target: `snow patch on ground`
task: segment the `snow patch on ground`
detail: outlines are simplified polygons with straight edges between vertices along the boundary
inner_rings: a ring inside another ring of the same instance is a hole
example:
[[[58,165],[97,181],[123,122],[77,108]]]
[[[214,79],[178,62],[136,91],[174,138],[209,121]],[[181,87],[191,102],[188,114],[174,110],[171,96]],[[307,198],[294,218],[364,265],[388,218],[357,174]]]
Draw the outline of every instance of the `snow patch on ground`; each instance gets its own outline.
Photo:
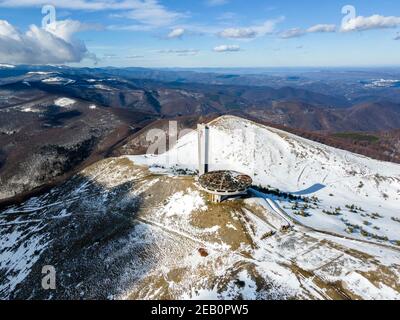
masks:
[[[61,84],[65,85],[72,84],[76,82],[75,80],[59,77],[49,77],[51,78],[43,79],[42,81],[43,83],[50,84]]]
[[[391,288],[381,283],[378,287],[374,285],[364,277],[360,274],[356,272],[351,272],[345,276],[342,280],[348,290],[352,291],[355,294],[363,299],[368,300],[400,300],[400,294]]]
[[[53,71],[48,72],[42,71],[33,71],[26,73],[29,75],[47,75],[56,74],[56,72],[51,72]],[[49,79],[51,79],[50,77]]]
[[[2,270],[2,277],[0,283],[0,297],[6,297],[17,288],[17,286],[24,281],[31,271],[32,266],[37,262],[41,254],[48,247],[47,234],[45,233],[40,233],[43,227],[38,224],[36,224],[27,230],[22,227],[17,225],[8,227],[2,226],[2,230],[0,233],[0,270]],[[9,230],[9,232],[4,231]]]
[[[204,211],[208,209],[205,202],[199,191],[194,191],[191,189],[187,189],[186,193],[182,192],[178,192],[168,199],[168,201],[164,208],[162,209],[161,213],[168,217],[175,216],[188,216],[194,211],[199,210]]]
[[[42,111],[40,110],[35,108],[29,107],[25,107],[21,109],[22,112],[29,113],[39,113]]]
[[[72,99],[68,98],[58,98],[60,99],[56,99],[54,102],[55,105],[61,107],[68,107],[76,103],[76,101]]]
[[[97,85],[93,85],[93,88],[100,90],[107,91],[113,91],[113,88],[109,87],[105,85],[99,84],[95,84]]]

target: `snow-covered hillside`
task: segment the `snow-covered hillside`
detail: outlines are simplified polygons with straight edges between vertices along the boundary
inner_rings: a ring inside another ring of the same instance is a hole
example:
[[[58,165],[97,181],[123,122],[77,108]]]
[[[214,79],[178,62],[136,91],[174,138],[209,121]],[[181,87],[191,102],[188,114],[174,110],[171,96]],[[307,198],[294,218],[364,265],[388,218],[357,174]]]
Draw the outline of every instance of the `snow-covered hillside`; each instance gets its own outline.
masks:
[[[253,188],[248,197],[231,199],[218,204],[211,202],[209,196],[197,186],[196,176],[180,175],[180,171],[170,169],[177,166],[194,170],[197,157],[197,133],[182,138],[170,152],[161,156],[120,157],[102,160],[83,170],[63,184],[25,202],[0,210],[0,299],[400,299],[400,249],[394,241],[399,233],[397,189],[399,185],[399,166],[375,161],[317,144],[280,131],[260,126],[238,118],[222,117],[211,123],[212,163],[211,169],[228,168],[251,174],[256,183],[270,188]],[[57,272],[57,290],[42,290],[42,267],[52,264]],[[244,129],[244,141],[232,132],[239,127]],[[343,207],[334,216],[327,213],[338,205]],[[361,229],[345,230],[350,228],[350,223],[360,223]],[[151,170],[140,165],[148,162],[152,165]],[[291,217],[307,226],[292,223]],[[354,207],[345,208],[346,203],[355,203]],[[311,230],[308,225],[325,232]],[[366,234],[368,229],[376,237]],[[371,226],[362,222],[370,220]]]
[[[400,299],[400,251],[395,249],[336,237],[313,231],[297,225],[292,229],[280,231],[282,220],[273,213],[265,200],[256,195],[244,200],[238,199],[217,204],[210,202],[206,194],[197,188],[193,177],[187,176],[182,177],[154,174],[124,158],[102,160],[87,168],[61,186],[21,204],[0,212],[0,299],[350,299]],[[57,272],[57,290],[45,290],[41,287],[42,267],[51,264]]]
[[[269,200],[276,203],[294,219],[312,228],[349,237],[395,245],[400,245],[400,165],[391,163],[378,161],[345,151],[326,146],[276,129],[263,126],[247,120],[230,116],[225,116],[210,122],[210,170],[225,169],[235,170],[251,175],[256,185],[271,189],[279,189],[282,193],[302,197],[297,201],[290,201],[282,196],[269,196]],[[174,148],[168,152],[159,156],[138,156],[130,157],[135,163],[144,164],[160,171],[159,167],[188,169],[195,170],[197,166],[197,133],[193,132],[180,139]]]

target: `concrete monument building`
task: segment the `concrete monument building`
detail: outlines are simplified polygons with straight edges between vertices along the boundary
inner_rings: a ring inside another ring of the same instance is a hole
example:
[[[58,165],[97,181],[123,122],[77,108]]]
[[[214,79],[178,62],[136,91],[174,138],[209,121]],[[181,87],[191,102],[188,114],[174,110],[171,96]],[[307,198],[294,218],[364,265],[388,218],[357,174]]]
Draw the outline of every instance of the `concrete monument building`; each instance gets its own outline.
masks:
[[[200,189],[212,195],[213,202],[219,203],[227,198],[235,196],[245,195],[252,184],[252,179],[250,176],[234,171],[229,170],[209,171],[209,163],[211,150],[210,149],[210,129],[207,125],[199,124],[198,127],[198,167],[199,177],[198,182]]]

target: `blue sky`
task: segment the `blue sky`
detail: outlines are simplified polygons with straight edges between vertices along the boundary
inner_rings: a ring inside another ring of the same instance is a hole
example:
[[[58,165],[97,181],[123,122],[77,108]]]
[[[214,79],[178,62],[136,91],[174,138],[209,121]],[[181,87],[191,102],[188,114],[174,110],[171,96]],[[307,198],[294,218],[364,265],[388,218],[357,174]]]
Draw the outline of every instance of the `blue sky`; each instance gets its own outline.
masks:
[[[195,1],[171,0],[63,0],[53,1],[31,0],[0,0],[0,62],[5,63],[64,63],[76,66],[132,66],[155,67],[267,67],[300,66],[314,67],[327,66],[365,66],[400,65],[400,30],[400,2],[393,0],[322,1],[318,0],[288,1],[264,0],[199,0]],[[64,24],[57,24],[49,40],[41,30],[30,30],[32,24],[41,27],[43,16],[41,12],[42,5],[51,3],[56,7],[57,21],[69,21]],[[346,24],[342,26],[342,8],[346,5],[354,6],[355,14],[348,17]],[[29,50],[26,46],[35,48]]]

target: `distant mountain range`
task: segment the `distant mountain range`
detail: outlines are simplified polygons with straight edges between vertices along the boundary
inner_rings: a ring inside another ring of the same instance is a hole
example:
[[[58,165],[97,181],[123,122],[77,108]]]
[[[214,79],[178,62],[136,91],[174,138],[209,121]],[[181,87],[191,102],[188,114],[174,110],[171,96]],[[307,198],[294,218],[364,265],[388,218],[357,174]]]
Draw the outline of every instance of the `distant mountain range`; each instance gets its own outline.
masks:
[[[245,115],[250,114],[275,123],[305,130],[330,131],[356,130],[365,131],[389,130],[399,128],[399,116],[400,94],[398,89],[389,87],[373,88],[362,85],[354,79],[354,74],[350,72],[348,78],[341,75],[340,87],[335,84],[339,81],[334,74],[327,80],[314,79],[299,75],[293,81],[291,77],[266,74],[247,75],[234,75],[207,73],[179,72],[136,68],[118,69],[77,69],[57,67],[17,67],[0,69],[0,92],[3,92],[5,102],[0,100],[0,105],[9,105],[11,97],[7,97],[7,92],[12,92],[16,95],[31,94],[32,96],[50,94],[64,95],[93,102],[107,107],[122,108],[153,113],[158,116],[171,117],[186,115],[202,115],[214,112],[224,113],[240,111]],[[265,80],[256,84],[246,84],[245,78],[256,79],[261,77]],[[222,78],[221,82],[215,81]]]

